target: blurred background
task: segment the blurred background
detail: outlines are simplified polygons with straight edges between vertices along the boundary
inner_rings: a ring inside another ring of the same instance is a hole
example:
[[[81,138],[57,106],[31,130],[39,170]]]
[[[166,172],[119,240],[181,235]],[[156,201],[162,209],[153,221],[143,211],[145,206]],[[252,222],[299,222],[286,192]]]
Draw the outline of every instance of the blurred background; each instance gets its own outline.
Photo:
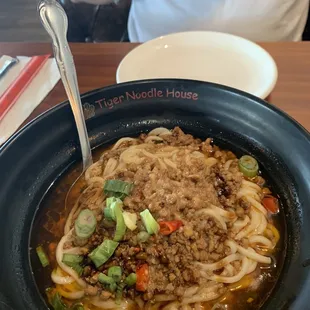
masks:
[[[131,0],[120,0],[118,5],[114,4],[98,6],[85,4],[75,4],[68,0],[59,0],[65,9],[68,15],[69,21],[68,40],[72,42],[119,42],[128,41],[127,28],[127,22],[130,5]],[[37,41],[35,42],[49,41],[49,37],[41,26],[37,12],[37,0],[0,0],[0,41],[4,42],[25,41]],[[310,40],[310,23],[309,18],[303,36],[303,40]]]
[[[121,0],[118,5],[113,4],[101,6],[90,5],[86,4],[75,4],[68,0],[60,0],[67,13],[69,21],[68,39],[72,42],[119,42],[128,40],[127,31],[127,22],[130,5],[131,0]],[[0,42],[32,41],[39,42],[49,41],[49,37],[41,25],[37,11],[37,5],[38,1],[34,0],[0,0]]]

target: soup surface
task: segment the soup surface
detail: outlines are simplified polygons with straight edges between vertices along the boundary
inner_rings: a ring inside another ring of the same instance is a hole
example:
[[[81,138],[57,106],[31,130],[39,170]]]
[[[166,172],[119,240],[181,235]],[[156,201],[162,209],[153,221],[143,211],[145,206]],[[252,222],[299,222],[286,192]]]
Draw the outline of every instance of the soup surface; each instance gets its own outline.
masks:
[[[78,175],[76,168],[56,183],[42,202],[34,224],[31,241],[31,260],[37,284],[52,309],[215,309],[256,309],[260,307],[272,289],[281,270],[280,251],[284,259],[284,222],[279,210],[279,201],[271,192],[260,173],[257,161],[251,156],[243,156],[239,159],[231,152],[215,146],[210,138],[202,141],[184,133],[179,127],[172,130],[158,128],[147,134],[143,134],[138,138],[121,138],[109,149],[96,151],[96,161],[74,187],[73,197],[65,210],[65,197],[70,186]]]

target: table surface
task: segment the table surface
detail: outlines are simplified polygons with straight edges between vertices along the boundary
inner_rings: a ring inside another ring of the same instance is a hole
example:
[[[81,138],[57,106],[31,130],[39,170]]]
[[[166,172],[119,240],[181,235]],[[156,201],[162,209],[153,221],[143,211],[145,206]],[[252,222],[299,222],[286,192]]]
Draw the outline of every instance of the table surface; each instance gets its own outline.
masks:
[[[278,42],[276,43],[260,43],[260,45],[270,53],[277,63],[279,75],[276,87],[268,98],[268,101],[286,112],[295,119],[310,132],[310,91],[307,90],[310,85],[310,42]],[[123,57],[138,44],[128,43],[106,43],[96,44],[74,43],[70,44],[75,61],[81,93],[116,83],[115,77],[117,67]],[[0,43],[0,55],[6,54],[12,56],[22,55],[29,56],[52,53],[51,44],[45,43]],[[46,98],[35,110],[27,120],[28,121],[50,108],[66,99],[65,91],[60,81]]]

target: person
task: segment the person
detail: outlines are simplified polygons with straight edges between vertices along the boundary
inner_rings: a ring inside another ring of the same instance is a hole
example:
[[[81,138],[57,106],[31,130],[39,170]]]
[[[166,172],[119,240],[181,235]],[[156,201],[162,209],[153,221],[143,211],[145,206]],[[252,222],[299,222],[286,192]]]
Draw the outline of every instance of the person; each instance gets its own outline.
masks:
[[[132,0],[131,5],[128,22],[128,34],[131,42],[144,42],[157,37],[171,33],[177,32],[199,30],[204,30],[224,32],[234,34],[248,39],[254,41],[300,41],[307,20],[309,5],[309,0]],[[73,2],[82,2],[102,5],[123,0],[70,0]]]

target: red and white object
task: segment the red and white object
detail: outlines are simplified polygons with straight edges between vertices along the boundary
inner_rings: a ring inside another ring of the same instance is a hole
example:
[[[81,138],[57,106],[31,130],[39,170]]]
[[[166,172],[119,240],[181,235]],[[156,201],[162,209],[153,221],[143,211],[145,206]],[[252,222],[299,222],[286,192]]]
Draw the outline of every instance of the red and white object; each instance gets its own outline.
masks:
[[[0,81],[0,145],[6,141],[19,127],[39,104],[41,103],[46,96],[54,87],[60,78],[58,69],[54,59],[48,59],[48,55],[29,57],[18,56],[19,63],[11,68]],[[9,55],[0,57],[0,67],[2,67],[6,60],[10,59]]]

